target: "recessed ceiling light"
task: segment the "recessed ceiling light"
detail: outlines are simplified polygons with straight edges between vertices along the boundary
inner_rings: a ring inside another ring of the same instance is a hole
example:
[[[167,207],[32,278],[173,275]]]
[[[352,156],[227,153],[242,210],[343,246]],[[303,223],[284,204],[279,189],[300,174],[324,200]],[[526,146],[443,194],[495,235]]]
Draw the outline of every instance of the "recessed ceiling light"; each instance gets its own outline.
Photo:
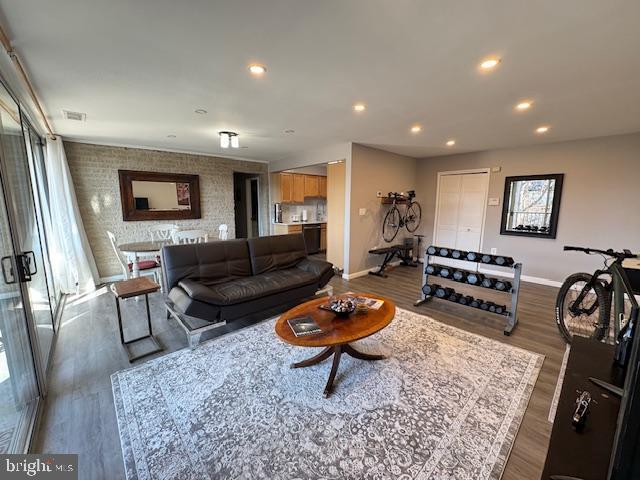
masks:
[[[353,107],[354,111],[358,112],[362,112],[366,110],[366,105],[363,103],[355,103]]]
[[[176,138],[176,135],[172,134],[170,134],[166,136],[168,137],[166,138]]]
[[[549,131],[550,127],[548,126],[541,126],[535,129],[536,133],[541,134],[547,133]]]
[[[491,70],[497,66],[501,61],[501,59],[496,57],[491,57],[484,59],[480,64],[480,68],[484,70]]]
[[[521,111],[525,111],[529,110],[532,106],[533,102],[528,100],[524,101],[522,101],[518,103],[515,107],[516,110]]]
[[[255,76],[260,76],[266,73],[266,68],[264,65],[256,64],[252,64],[248,66],[250,73]]]
[[[291,134],[295,133],[295,130],[291,129],[288,129],[284,130],[284,133],[287,134]]]
[[[412,133],[418,133],[422,131],[422,127],[419,125],[416,125],[412,126],[411,129],[410,129]]]
[[[456,141],[452,139],[451,139],[446,142],[446,145],[452,147],[450,146],[454,146],[456,143]]]
[[[197,109],[196,108],[195,113],[200,114],[206,114],[208,113],[207,110],[201,109]]]

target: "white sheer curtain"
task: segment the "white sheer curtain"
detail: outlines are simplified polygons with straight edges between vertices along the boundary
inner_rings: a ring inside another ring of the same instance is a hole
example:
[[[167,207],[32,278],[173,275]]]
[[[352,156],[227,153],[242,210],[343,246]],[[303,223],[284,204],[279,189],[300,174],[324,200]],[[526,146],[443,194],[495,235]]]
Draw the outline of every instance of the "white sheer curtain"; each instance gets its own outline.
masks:
[[[98,275],[95,262],[84,228],[80,214],[61,136],[54,139],[47,137],[46,148],[46,164],[53,237],[50,240],[50,254],[54,278],[64,293],[82,293],[93,290],[98,282]]]

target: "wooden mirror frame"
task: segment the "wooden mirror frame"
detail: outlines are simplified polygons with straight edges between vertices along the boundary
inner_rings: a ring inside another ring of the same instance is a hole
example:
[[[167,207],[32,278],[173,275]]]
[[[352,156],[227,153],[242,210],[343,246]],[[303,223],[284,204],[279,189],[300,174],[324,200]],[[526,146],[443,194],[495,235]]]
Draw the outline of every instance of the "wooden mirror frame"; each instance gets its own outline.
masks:
[[[201,219],[199,181],[199,176],[195,175],[142,171],[118,170],[119,178],[121,203],[122,207],[123,221],[179,220],[186,219]],[[188,210],[161,210],[153,211],[136,209],[132,185],[132,181],[149,181],[179,183],[188,183],[191,200],[191,208]]]
[[[508,235],[541,238],[556,239],[560,205],[562,193],[564,174],[547,174],[545,175],[530,175],[505,177],[505,183],[500,235]],[[512,183],[520,181],[535,180],[552,180],[556,181],[549,226],[549,231],[545,233],[526,231],[507,230],[507,221],[509,206],[509,201]]]

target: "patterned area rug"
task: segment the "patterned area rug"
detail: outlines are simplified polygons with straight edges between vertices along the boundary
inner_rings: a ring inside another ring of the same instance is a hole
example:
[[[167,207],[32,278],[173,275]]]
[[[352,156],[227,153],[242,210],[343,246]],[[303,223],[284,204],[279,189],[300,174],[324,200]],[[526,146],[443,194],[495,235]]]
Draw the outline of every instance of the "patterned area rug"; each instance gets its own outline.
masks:
[[[332,394],[327,400],[321,395],[331,366],[330,360],[309,368],[289,369],[289,364],[311,356],[316,350],[285,345],[274,335],[273,320],[206,342],[193,351],[184,349],[112,375],[112,383],[127,479],[377,479],[500,479],[544,357],[448,326],[427,317],[399,309],[390,327],[357,344],[360,351],[389,355],[384,361],[368,362],[343,356]]]

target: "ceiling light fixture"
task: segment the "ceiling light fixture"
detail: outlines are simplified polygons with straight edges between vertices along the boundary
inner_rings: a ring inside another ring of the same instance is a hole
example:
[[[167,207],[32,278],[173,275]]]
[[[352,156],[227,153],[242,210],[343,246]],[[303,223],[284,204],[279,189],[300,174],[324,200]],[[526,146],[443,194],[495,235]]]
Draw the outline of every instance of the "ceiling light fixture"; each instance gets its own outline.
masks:
[[[176,135],[172,134],[170,134],[166,136],[168,137],[166,138],[176,138]]]
[[[497,66],[501,61],[501,59],[496,57],[491,57],[483,60],[480,64],[480,68],[487,71],[491,70]]]
[[[446,145],[450,147],[455,145],[456,143],[456,141],[452,139],[451,139],[446,142]]]
[[[261,76],[265,74],[266,72],[266,68],[264,65],[256,64],[252,64],[248,66],[250,73],[255,76]]]
[[[343,160],[334,160],[336,161],[332,161],[328,162],[328,165],[331,165],[343,163]]]
[[[362,112],[366,110],[366,105],[363,103],[356,103],[355,105],[354,103],[353,110],[356,112]]]
[[[543,134],[548,132],[550,128],[549,126],[540,126],[534,131],[539,134]]]
[[[225,149],[230,147],[235,148],[240,148],[239,141],[239,137],[238,133],[234,132],[226,131],[219,132],[220,142],[220,147]]]
[[[201,109],[197,109],[196,108],[195,113],[200,114],[206,114],[208,113],[207,110]]]
[[[532,106],[533,102],[531,101],[525,100],[527,101],[522,101],[518,103],[515,107],[516,110],[521,111],[525,111],[529,110]]]
[[[295,130],[291,129],[288,129],[284,130],[284,133],[287,134],[291,134],[295,133]]]
[[[422,127],[419,125],[416,125],[412,126],[411,129],[410,129],[412,133],[418,133],[422,131]]]

